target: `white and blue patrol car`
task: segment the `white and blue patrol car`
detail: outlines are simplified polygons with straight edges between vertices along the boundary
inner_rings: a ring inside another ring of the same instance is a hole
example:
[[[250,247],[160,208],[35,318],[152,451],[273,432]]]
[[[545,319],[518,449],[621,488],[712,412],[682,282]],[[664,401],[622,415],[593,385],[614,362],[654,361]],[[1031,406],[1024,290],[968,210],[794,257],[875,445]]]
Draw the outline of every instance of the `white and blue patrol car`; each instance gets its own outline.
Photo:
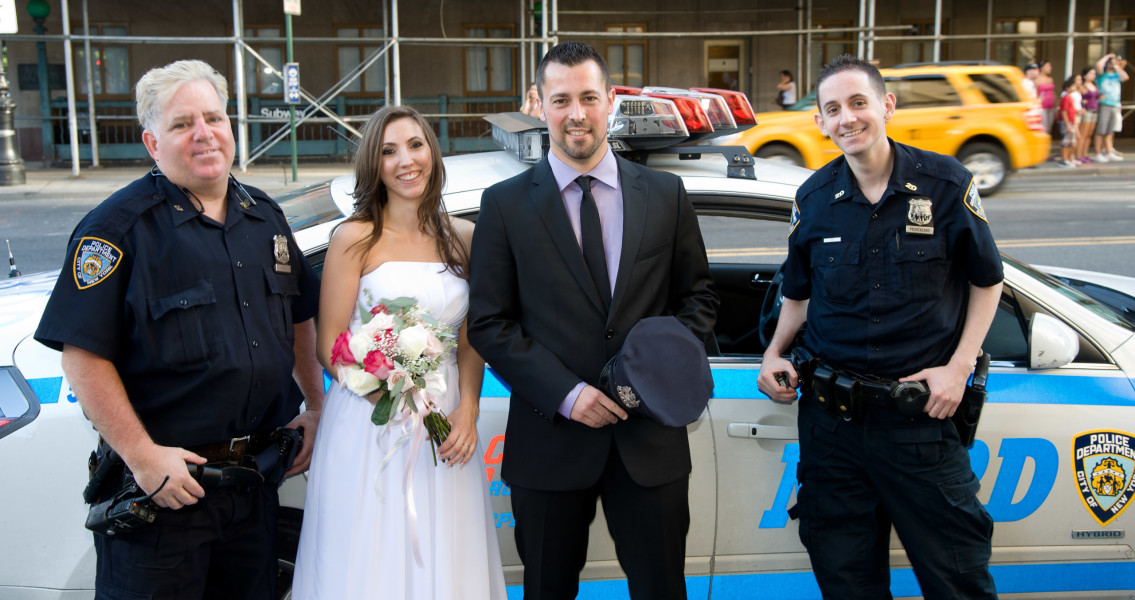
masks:
[[[1067,271],[1053,277],[1005,255],[1005,284],[1000,306],[983,348],[993,356],[988,399],[970,459],[982,485],[979,497],[995,521],[992,569],[1000,595],[1015,598],[1135,598],[1135,552],[1126,531],[1135,521],[1135,431],[1135,279]],[[680,175],[699,214],[713,276],[722,299],[711,360],[715,393],[699,420],[688,427],[693,459],[686,571],[689,598],[809,600],[820,596],[788,509],[794,502],[797,451],[796,406],[772,403],[757,390],[756,380],[764,345],[775,324],[778,270],[786,252],[786,234],[795,192],[810,172],[781,164],[683,147],[683,155],[648,153],[648,165]],[[47,273],[0,281],[0,585],[0,599],[92,598],[95,570],[91,534],[82,527],[88,509],[79,496],[87,477],[86,459],[97,438],[61,373],[60,355],[31,339],[57,274]],[[446,206],[451,214],[475,221],[482,189],[531,167],[541,148],[523,125],[498,132],[511,151],[447,157]],[[487,366],[479,425],[510,597],[520,598],[521,566],[515,550],[508,488],[499,478],[509,389]],[[351,210],[353,177],[348,175],[280,197],[301,248],[319,271],[331,228]],[[601,514],[594,522],[580,598],[626,598],[626,586]],[[287,481],[281,491],[281,577],[287,580],[302,517],[305,476]],[[897,538],[892,541],[893,596],[916,597],[921,593]],[[634,147],[619,117],[639,118],[664,111],[636,100],[612,119],[612,144]],[[663,131],[656,124],[640,123],[629,129]]]

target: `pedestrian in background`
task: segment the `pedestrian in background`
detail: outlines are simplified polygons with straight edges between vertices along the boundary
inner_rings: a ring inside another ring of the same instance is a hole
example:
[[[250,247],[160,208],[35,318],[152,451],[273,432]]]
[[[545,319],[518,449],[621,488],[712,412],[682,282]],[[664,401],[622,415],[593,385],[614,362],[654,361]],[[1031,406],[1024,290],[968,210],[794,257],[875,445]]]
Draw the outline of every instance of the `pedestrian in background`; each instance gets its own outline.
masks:
[[[1024,70],[1025,78],[1021,81],[1029,95],[1029,100],[1035,102],[1038,96],[1038,92],[1036,84],[1036,79],[1039,73],[1039,67],[1034,63],[1030,63],[1024,67],[1023,72]]]
[[[1050,62],[1042,60],[1038,64],[1038,74],[1035,81],[1042,114],[1042,122],[1046,133],[1052,133],[1058,105],[1055,89],[1055,83],[1051,75],[1052,66]]]
[[[148,71],[136,85],[137,110],[146,148],[156,164],[146,175],[114,194],[85,216],[72,235],[65,265],[48,302],[34,338],[62,353],[62,367],[78,401],[100,437],[96,458],[100,468],[122,461],[108,496],[101,493],[95,502],[109,500],[130,479],[160,507],[152,524],[112,535],[94,533],[97,598],[236,598],[274,600],[277,574],[276,530],[279,482],[264,477],[268,462],[247,474],[249,462],[277,454],[277,427],[302,428],[307,437],[290,473],[307,469],[323,396],[322,375],[314,350],[319,281],[295,242],[282,209],[260,190],[240,185],[230,173],[236,148],[227,112],[228,88],[224,77],[203,61],[185,60]],[[215,467],[225,475],[208,491],[186,465]]]
[[[1066,79],[1063,83],[1058,114],[1059,118],[1058,126],[1061,137],[1061,165],[1068,167],[1075,167],[1080,165],[1075,160],[1075,151],[1079,137],[1078,116],[1079,111],[1078,88],[1080,75],[1076,75]]]
[[[526,93],[521,110],[526,115],[543,119],[540,101],[536,83],[531,83]]]
[[[785,110],[786,110],[796,102],[797,94],[797,87],[791,72],[787,70],[782,70],[779,74],[780,80],[777,85],[778,93],[775,103]]]
[[[1122,156],[1116,152],[1113,145],[1115,132],[1121,120],[1120,102],[1121,84],[1129,78],[1125,70],[1126,61],[1112,52],[1099,59],[1096,64],[1097,84],[1099,90],[1098,115],[1094,139],[1094,143],[1096,154],[1094,160],[1101,163],[1124,160]]]
[[[1099,93],[1096,83],[1096,71],[1094,66],[1087,66],[1081,73],[1081,103],[1082,109],[1080,125],[1080,134],[1077,144],[1076,157],[1082,163],[1087,164],[1093,162],[1089,155],[1094,132],[1098,118],[1098,105]]]
[[[976,496],[980,485],[951,417],[957,409],[1001,297],[1002,265],[972,176],[956,159],[893,142],[886,136],[885,123],[894,115],[895,101],[875,66],[845,54],[827,64],[818,77],[816,123],[844,154],[815,172],[797,191],[783,272],[783,303],[774,335],[765,352],[758,377],[758,388],[775,402],[793,403],[800,385],[797,503],[788,513],[800,519],[799,536],[807,551],[823,597],[828,600],[874,600],[890,597],[889,551],[892,525],[901,538],[925,599],[990,600],[997,598],[989,566],[993,521]],[[922,408],[907,412],[891,397],[891,384],[920,382],[927,390]],[[801,346],[815,358],[799,362],[802,374],[785,357],[806,320]]]

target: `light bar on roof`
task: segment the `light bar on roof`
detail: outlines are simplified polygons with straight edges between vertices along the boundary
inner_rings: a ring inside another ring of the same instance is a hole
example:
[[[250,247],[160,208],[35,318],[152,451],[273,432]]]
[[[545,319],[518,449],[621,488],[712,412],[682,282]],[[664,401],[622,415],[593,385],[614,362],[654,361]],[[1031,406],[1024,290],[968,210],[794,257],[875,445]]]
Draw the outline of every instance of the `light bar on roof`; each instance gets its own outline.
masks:
[[[617,151],[630,150],[647,150],[671,146],[689,139],[689,134],[683,119],[674,103],[667,99],[628,95],[616,95],[608,126],[608,136],[611,147]]]
[[[691,88],[691,91],[701,92],[719,95],[724,99],[732,115],[737,127],[737,132],[743,131],[757,124],[755,114],[747,97],[742,92],[730,90],[726,90],[714,88]]]
[[[732,134],[739,131],[730,109],[726,101],[721,95],[677,88],[655,87],[650,86],[642,88],[644,95],[657,95],[670,98],[689,98],[695,100],[704,112],[713,129],[713,135],[702,135],[701,138]]]
[[[483,117],[492,124],[492,139],[497,145],[516,156],[521,162],[532,163],[539,162],[546,154],[549,146],[547,124],[536,117],[532,117],[521,112],[509,112],[490,115]]]

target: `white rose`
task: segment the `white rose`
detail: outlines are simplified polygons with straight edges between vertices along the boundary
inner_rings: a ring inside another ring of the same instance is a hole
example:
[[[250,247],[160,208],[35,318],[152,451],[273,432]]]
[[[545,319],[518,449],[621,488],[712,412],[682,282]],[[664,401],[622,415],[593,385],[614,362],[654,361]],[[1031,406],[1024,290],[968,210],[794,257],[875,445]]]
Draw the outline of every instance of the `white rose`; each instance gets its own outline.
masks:
[[[372,348],[371,347],[374,337],[361,330],[351,336],[348,345],[349,350],[356,360],[361,362],[366,356]]]
[[[443,373],[439,370],[430,372],[423,377],[426,390],[434,398],[440,398],[446,393],[447,387],[447,379]]]
[[[360,331],[365,331],[373,337],[382,332],[392,328],[394,324],[393,317],[386,313],[381,313],[377,315],[373,315],[370,321],[360,327]]]
[[[355,367],[342,367],[340,371],[340,380],[344,386],[351,391],[361,396],[364,396],[379,389],[381,382],[378,378],[366,371]]]
[[[419,358],[428,345],[429,331],[424,327],[420,325],[416,325],[402,330],[399,334],[398,346],[402,349],[405,355],[411,358]]]

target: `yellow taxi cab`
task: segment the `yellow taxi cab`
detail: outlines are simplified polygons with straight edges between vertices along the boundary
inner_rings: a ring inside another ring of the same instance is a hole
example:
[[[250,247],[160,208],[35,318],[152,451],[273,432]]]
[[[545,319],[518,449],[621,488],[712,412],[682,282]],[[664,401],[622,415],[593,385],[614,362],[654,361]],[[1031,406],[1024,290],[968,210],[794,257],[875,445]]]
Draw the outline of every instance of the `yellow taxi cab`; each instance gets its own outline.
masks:
[[[967,62],[901,65],[880,70],[890,91],[897,98],[897,111],[887,125],[888,135],[895,141],[958,158],[974,175],[981,193],[988,196],[998,189],[1011,171],[1042,163],[1050,156],[1051,137],[1043,131],[1040,112],[1022,85],[1023,74],[1017,67],[995,64]],[[787,162],[816,170],[840,154],[840,150],[814,125],[813,116],[817,111],[814,90],[785,111],[758,113],[756,126],[741,134],[739,142],[755,156]]]

